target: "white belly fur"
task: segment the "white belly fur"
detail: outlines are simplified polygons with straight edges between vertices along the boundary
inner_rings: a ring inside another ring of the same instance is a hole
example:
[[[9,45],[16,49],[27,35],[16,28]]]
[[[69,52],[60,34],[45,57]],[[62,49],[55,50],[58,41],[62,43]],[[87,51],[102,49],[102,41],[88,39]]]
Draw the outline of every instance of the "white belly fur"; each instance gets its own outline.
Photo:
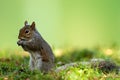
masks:
[[[42,66],[42,58],[39,52],[30,52],[30,58],[29,65],[31,70],[32,70],[36,69],[41,70]]]

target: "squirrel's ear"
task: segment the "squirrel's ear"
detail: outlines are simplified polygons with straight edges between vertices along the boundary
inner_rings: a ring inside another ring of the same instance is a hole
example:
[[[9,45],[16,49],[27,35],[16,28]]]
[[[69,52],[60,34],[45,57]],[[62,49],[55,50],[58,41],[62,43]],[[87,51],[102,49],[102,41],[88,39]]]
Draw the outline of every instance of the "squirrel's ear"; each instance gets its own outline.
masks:
[[[26,20],[24,23],[25,26],[29,24],[28,23]]]
[[[35,28],[35,22],[32,22],[31,26],[30,26],[33,31]]]

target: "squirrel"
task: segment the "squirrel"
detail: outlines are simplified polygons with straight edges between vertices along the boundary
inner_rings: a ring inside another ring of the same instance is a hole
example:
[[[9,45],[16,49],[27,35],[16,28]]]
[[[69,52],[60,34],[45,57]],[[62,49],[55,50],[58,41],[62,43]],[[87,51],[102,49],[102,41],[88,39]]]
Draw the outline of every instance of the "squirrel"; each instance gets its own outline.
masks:
[[[48,73],[54,66],[54,58],[55,58],[51,48],[47,42],[43,39],[41,35],[37,30],[35,24],[35,22],[32,22],[32,23],[30,26],[26,20],[24,23],[24,27],[21,28],[19,32],[18,39],[19,39],[17,43],[19,47],[20,46],[26,51],[30,53],[30,57],[29,64],[30,70],[39,70],[45,73]]]

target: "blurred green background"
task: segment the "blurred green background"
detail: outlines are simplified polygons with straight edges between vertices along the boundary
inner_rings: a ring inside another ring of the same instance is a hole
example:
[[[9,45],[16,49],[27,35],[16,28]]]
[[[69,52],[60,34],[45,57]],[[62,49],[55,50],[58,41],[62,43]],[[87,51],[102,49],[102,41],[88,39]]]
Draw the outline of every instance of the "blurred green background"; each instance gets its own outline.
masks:
[[[0,0],[0,49],[3,48],[16,48],[17,44],[16,43],[18,39],[17,38],[19,31],[19,30],[23,25],[25,20],[27,20],[31,25],[32,21],[36,21],[36,26],[39,31],[45,39],[47,41],[53,46],[58,47],[64,47],[68,46],[72,47],[90,47],[98,45],[110,45],[114,43],[120,45],[120,1],[118,0]]]

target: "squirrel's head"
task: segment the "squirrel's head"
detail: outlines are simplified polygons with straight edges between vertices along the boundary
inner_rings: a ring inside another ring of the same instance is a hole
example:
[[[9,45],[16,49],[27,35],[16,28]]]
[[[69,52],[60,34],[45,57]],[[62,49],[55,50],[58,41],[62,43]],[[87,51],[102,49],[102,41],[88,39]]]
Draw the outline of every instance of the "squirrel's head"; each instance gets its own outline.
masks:
[[[23,40],[27,40],[31,39],[32,36],[34,31],[35,31],[35,22],[33,22],[30,26],[26,20],[24,23],[24,27],[20,29],[18,39]]]

